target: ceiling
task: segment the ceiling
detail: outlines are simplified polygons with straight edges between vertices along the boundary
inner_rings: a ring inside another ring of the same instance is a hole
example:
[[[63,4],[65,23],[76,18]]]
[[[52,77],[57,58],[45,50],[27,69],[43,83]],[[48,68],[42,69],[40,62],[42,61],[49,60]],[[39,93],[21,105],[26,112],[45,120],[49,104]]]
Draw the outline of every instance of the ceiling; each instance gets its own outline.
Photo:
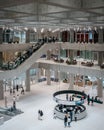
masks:
[[[15,27],[15,26],[18,27],[41,27],[52,28],[50,27],[57,28],[55,27],[64,28],[73,28],[84,27],[82,28],[89,27],[104,27],[104,0],[0,0],[0,26]]]

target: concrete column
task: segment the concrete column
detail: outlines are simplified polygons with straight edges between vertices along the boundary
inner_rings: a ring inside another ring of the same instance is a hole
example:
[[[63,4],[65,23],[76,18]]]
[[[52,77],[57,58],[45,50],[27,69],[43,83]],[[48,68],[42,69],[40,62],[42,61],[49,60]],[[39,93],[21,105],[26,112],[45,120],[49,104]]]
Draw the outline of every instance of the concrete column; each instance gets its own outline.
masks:
[[[72,90],[74,89],[74,74],[70,74],[70,78],[69,76],[70,80],[69,89]]]
[[[4,43],[3,42],[3,28],[0,28],[0,44]]]
[[[97,92],[97,96],[102,97],[103,97],[103,90],[102,79],[99,79],[98,77],[97,83],[98,81]]]
[[[47,85],[51,85],[51,72],[48,68],[46,71],[47,81]]]
[[[74,30],[72,29],[70,29],[70,43],[74,43]]]
[[[3,61],[3,56],[1,51],[0,53],[0,67],[2,67]]]
[[[75,42],[77,42],[77,32],[75,32]]]
[[[4,99],[4,93],[3,84],[3,80],[0,80],[0,100]]]
[[[104,44],[103,39],[104,35],[103,37],[103,29],[98,29],[98,43],[103,44]]]
[[[62,42],[62,32],[60,32],[60,37],[59,41]]]
[[[70,58],[74,59],[72,58],[74,58],[74,51],[72,50],[70,50]]]
[[[51,58],[51,51],[49,49],[47,52],[47,60],[50,60]]]
[[[60,73],[59,75],[60,72],[59,71],[55,71],[55,79],[58,79],[59,82],[60,79]]]
[[[41,76],[44,76],[44,68],[42,68],[40,69],[41,73]]]
[[[86,84],[85,83],[85,75],[83,75],[83,86],[84,88]]]
[[[104,44],[103,39],[103,29],[98,29],[98,41],[100,44]],[[98,52],[98,65],[101,65],[103,62],[103,52]]]
[[[104,52],[98,52],[98,65],[100,66],[103,62],[104,59],[103,54]]]
[[[38,68],[36,70],[36,78],[35,79],[37,83],[38,81],[41,77],[41,70],[42,69]]]
[[[30,43],[30,30],[27,30],[26,33],[26,43]]]
[[[26,72],[26,79],[25,83],[26,87],[26,91],[30,91],[30,70],[29,68]]]
[[[4,29],[0,28],[0,44],[4,43],[3,42],[3,30]],[[0,67],[2,66],[3,60],[3,56],[1,51],[0,53]]]
[[[62,41],[61,38],[62,40],[62,35],[60,31],[58,33],[58,38],[60,43]]]

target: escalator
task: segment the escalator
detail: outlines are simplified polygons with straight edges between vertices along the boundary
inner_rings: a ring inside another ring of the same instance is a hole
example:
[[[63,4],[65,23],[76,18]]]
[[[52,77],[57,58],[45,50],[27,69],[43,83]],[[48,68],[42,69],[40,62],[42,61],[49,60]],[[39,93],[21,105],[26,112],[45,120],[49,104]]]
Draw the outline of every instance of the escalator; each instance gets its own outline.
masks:
[[[34,48],[34,52],[28,56],[27,56],[25,60],[24,59],[22,63],[18,63],[18,65],[16,64],[10,68],[6,70],[1,70],[0,73],[0,79],[9,79],[15,77],[17,77],[21,74],[25,72],[30,68],[32,68],[30,67],[36,63],[37,59],[39,59],[42,55],[47,53],[47,50],[52,49],[54,49],[59,48],[59,44],[54,45],[50,44],[42,44],[44,45],[41,44],[37,46],[35,50]]]

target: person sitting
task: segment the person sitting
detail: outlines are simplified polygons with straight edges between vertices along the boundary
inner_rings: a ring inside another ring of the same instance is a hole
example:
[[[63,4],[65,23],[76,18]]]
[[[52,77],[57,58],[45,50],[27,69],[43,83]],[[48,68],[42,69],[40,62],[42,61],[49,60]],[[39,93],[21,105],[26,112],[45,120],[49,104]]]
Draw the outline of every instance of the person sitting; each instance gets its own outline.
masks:
[[[98,96],[95,96],[95,101],[98,101]]]

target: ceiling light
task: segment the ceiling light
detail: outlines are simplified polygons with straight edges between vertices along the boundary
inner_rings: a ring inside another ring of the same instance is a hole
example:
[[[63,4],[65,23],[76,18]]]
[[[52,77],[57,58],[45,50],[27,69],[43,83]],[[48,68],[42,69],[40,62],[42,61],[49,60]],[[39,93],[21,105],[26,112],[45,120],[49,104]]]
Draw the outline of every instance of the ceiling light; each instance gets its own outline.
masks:
[[[53,29],[49,28],[49,32],[50,31]]]
[[[97,27],[94,27],[95,31],[97,30]]]
[[[58,28],[54,30],[53,29],[52,33],[59,31],[59,28]]]
[[[100,29],[103,29],[102,25],[101,27],[100,25]]]
[[[44,32],[44,28],[42,28],[41,31],[42,34]]]
[[[37,32],[37,30],[34,26],[34,30],[33,28],[34,32]]]
[[[28,28],[27,27],[24,28],[27,32]]]

